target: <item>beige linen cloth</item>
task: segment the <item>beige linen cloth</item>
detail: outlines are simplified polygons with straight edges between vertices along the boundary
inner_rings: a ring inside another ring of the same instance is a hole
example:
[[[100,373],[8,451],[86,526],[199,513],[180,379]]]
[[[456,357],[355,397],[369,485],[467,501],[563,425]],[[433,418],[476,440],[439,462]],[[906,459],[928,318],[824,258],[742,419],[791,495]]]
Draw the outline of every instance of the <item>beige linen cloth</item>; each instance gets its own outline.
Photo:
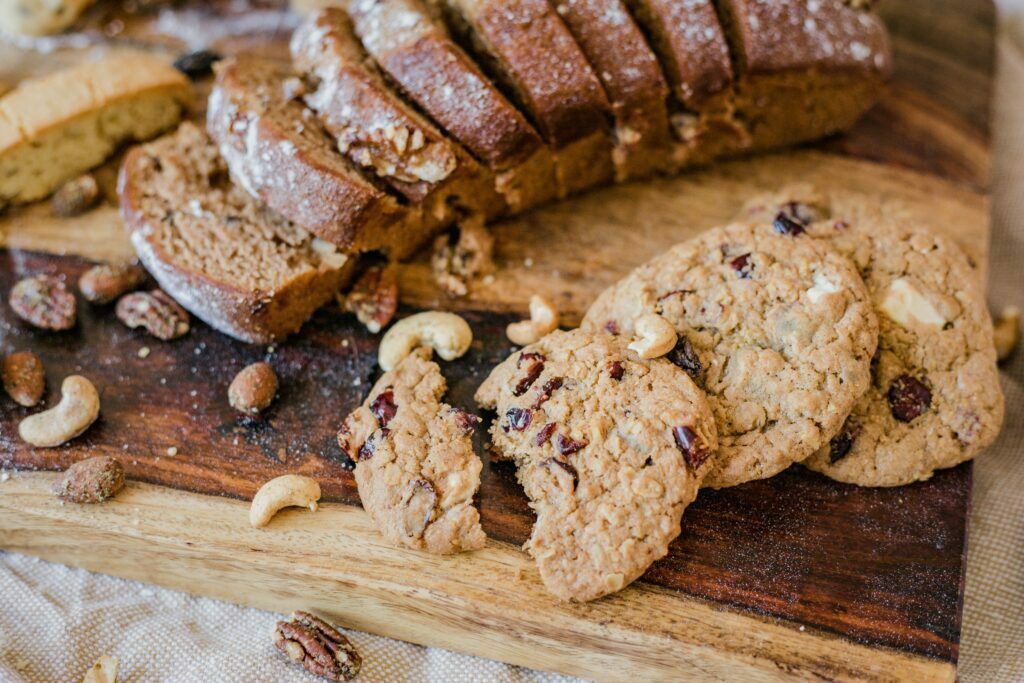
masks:
[[[271,636],[277,615],[64,567],[0,551],[0,682],[77,681],[98,656],[115,655],[121,659],[121,681],[207,682],[314,681],[312,677],[285,662],[273,649]],[[959,676],[967,683],[1024,682],[1024,349],[1003,374],[1007,405],[1006,427],[997,443],[976,464]],[[995,118],[996,162],[991,297],[994,311],[1012,303],[1024,309],[1024,0],[1005,0]],[[365,660],[361,681],[426,681],[451,682],[572,680],[437,649],[429,649],[367,634],[348,632]]]

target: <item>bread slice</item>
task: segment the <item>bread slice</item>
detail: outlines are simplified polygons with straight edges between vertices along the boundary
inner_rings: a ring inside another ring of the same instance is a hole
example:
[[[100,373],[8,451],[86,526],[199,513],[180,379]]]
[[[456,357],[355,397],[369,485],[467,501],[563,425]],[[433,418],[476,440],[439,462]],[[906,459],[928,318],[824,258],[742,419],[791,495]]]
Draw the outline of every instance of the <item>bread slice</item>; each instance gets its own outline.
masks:
[[[267,206],[322,239],[350,252],[382,250],[401,259],[416,249],[430,234],[420,215],[399,204],[398,199],[340,154],[332,138],[325,132],[315,114],[300,101],[301,83],[287,67],[265,59],[233,58],[215,64],[215,83],[208,103],[207,126],[236,182]]]
[[[527,120],[489,80],[469,56],[454,42],[429,6],[422,0],[355,0],[348,6],[356,31],[368,53],[405,95],[494,174],[496,186],[514,214],[557,197],[553,155]]]
[[[293,63],[316,88],[305,97],[306,104],[315,111],[344,154],[368,173],[374,173],[413,204],[422,207],[425,218],[441,225],[449,224],[460,215],[478,214],[491,219],[502,212],[505,204],[495,190],[493,178],[457,144],[449,140],[426,119],[403,101],[384,80],[362,47],[345,12],[339,9],[326,9],[307,20],[293,34],[291,45]]]
[[[113,53],[97,61],[83,63],[38,79],[25,81],[0,99],[0,205],[27,203],[47,196],[67,181],[100,164],[125,142],[146,140],[178,123],[191,98],[191,89],[187,79],[164,60],[148,54],[132,51]]]
[[[317,308],[331,300],[345,277],[348,259],[329,244],[264,208],[243,190],[231,184],[227,170],[211,139],[197,126],[186,122],[174,133],[129,151],[119,177],[122,216],[139,259],[163,289],[192,313],[221,332],[246,342],[265,343],[276,341],[298,330]]]
[[[40,36],[60,32],[69,27],[96,0],[0,0],[0,32],[4,32],[29,36]]]
[[[615,123],[613,159],[618,181],[644,177],[668,168],[672,149],[667,103],[669,90],[657,59],[634,20],[621,0],[554,0],[555,9],[572,33],[601,81],[612,107]]]
[[[880,18],[843,0],[776,0],[770,3],[753,0],[717,0],[734,56],[737,75],[735,106],[746,121],[751,140],[750,150],[761,150],[790,145],[824,136],[849,127],[874,103],[892,68],[891,50],[887,33]]]
[[[557,179],[561,196],[610,182],[614,176],[611,154],[611,140],[608,134],[611,106],[596,75],[572,35],[547,0],[444,0],[445,15],[449,23],[493,77],[534,121],[546,141],[555,150]]]

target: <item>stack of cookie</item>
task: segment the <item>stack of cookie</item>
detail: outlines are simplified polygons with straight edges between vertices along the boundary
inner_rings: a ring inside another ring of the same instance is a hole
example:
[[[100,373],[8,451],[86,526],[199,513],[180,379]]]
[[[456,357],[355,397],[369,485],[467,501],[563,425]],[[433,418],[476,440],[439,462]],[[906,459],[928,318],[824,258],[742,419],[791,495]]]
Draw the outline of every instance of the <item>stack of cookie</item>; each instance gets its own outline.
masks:
[[[497,367],[476,393],[479,404],[498,411],[491,432],[494,455],[512,460],[539,519],[528,544],[548,589],[563,599],[590,600],[622,588],[663,555],[678,532],[683,508],[695,498],[698,486],[721,488],[771,476],[798,462],[837,480],[867,486],[895,486],[929,478],[936,471],[975,457],[998,434],[1003,412],[992,332],[978,273],[957,246],[916,226],[899,223],[852,198],[829,197],[802,186],[758,199],[748,205],[741,222],[706,232],[642,265],[598,297],[578,330],[554,333],[518,352]],[[676,337],[659,341],[662,357],[642,359],[631,349],[649,350],[642,321],[653,316],[672,325]]]

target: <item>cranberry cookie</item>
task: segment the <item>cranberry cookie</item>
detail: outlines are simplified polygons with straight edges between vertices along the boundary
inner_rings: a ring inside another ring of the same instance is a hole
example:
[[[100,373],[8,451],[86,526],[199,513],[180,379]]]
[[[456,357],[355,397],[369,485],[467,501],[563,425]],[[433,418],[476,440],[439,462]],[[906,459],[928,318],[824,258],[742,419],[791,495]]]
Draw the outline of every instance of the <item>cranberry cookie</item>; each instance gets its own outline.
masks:
[[[592,330],[604,329],[632,338],[635,321],[644,314],[659,314],[672,323],[679,335],[676,347],[666,355],[706,391],[717,422],[720,444],[718,462],[703,484],[717,489],[771,476],[810,455],[837,435],[856,400],[866,391],[870,381],[870,362],[876,346],[878,326],[868,293],[853,264],[823,241],[811,239],[796,222],[770,226],[740,223],[709,231],[671,249],[636,270],[600,295],[586,314],[582,327]]]
[[[829,196],[803,185],[752,201],[746,213],[754,219],[794,221],[815,237],[826,238],[855,261],[875,303],[880,325],[879,347],[872,365],[872,386],[856,405],[840,434],[803,464],[834,479],[864,486],[896,486],[930,478],[935,470],[951,467],[974,457],[995,439],[1001,426],[1004,407],[999,381],[992,327],[978,274],[960,249],[950,241],[891,218],[891,211],[881,211],[858,198],[839,194]]]
[[[338,434],[339,445],[356,462],[355,477],[362,504],[390,543],[438,554],[449,554],[483,547],[486,539],[472,498],[479,487],[482,463],[473,450],[472,433],[480,418],[439,401],[447,387],[438,365],[430,360],[430,349],[419,348],[379,379],[361,407],[349,415]]]
[[[683,509],[695,499],[701,481],[711,468],[718,441],[713,417],[703,394],[681,370],[665,360],[642,361],[613,335],[576,330],[555,332],[518,352],[497,367],[477,391],[477,402],[499,413],[491,431],[494,456],[515,460],[519,479],[538,517],[527,547],[537,562],[545,587],[562,600],[589,601],[622,589],[667,553],[668,544],[679,534]]]

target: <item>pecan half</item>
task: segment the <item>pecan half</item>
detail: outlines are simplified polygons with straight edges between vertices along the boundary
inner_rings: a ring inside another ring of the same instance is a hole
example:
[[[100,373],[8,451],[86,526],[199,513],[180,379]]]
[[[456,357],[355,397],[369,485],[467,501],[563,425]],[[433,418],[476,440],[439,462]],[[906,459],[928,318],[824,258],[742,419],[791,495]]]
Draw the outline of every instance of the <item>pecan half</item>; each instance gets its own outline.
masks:
[[[4,388],[13,400],[20,405],[26,407],[32,407],[39,403],[43,395],[45,384],[44,368],[41,360],[36,354],[26,351],[9,354],[3,361],[2,378]]]
[[[349,640],[334,627],[322,619],[303,611],[297,611],[292,614],[292,621],[278,621],[275,630],[275,646],[292,661],[302,665],[310,673],[334,682],[351,680],[358,675],[363,661]]]
[[[41,329],[56,330],[66,330],[74,327],[77,316],[77,310],[75,298],[62,279],[54,275],[43,274],[22,279],[13,286],[9,295],[9,303],[16,315],[25,321]]]
[[[137,292],[125,295],[117,303],[115,313],[118,319],[128,327],[134,329],[141,327],[154,337],[163,340],[177,339],[189,331],[189,317],[187,312],[162,290],[157,289],[149,292]]]
[[[51,200],[51,211],[53,215],[60,217],[72,217],[82,214],[96,204],[100,194],[98,183],[92,175],[86,174],[67,182],[56,191]]]
[[[355,314],[360,323],[364,325],[370,333],[376,334],[389,324],[396,312],[398,304],[398,282],[393,268],[374,266],[367,269],[355,283],[343,302],[344,309]]]
[[[78,282],[79,289],[85,299],[92,303],[99,304],[109,304],[124,294],[133,290],[138,287],[145,281],[146,271],[137,265],[129,264],[116,265],[106,264],[101,264],[91,268],[83,273]]]

